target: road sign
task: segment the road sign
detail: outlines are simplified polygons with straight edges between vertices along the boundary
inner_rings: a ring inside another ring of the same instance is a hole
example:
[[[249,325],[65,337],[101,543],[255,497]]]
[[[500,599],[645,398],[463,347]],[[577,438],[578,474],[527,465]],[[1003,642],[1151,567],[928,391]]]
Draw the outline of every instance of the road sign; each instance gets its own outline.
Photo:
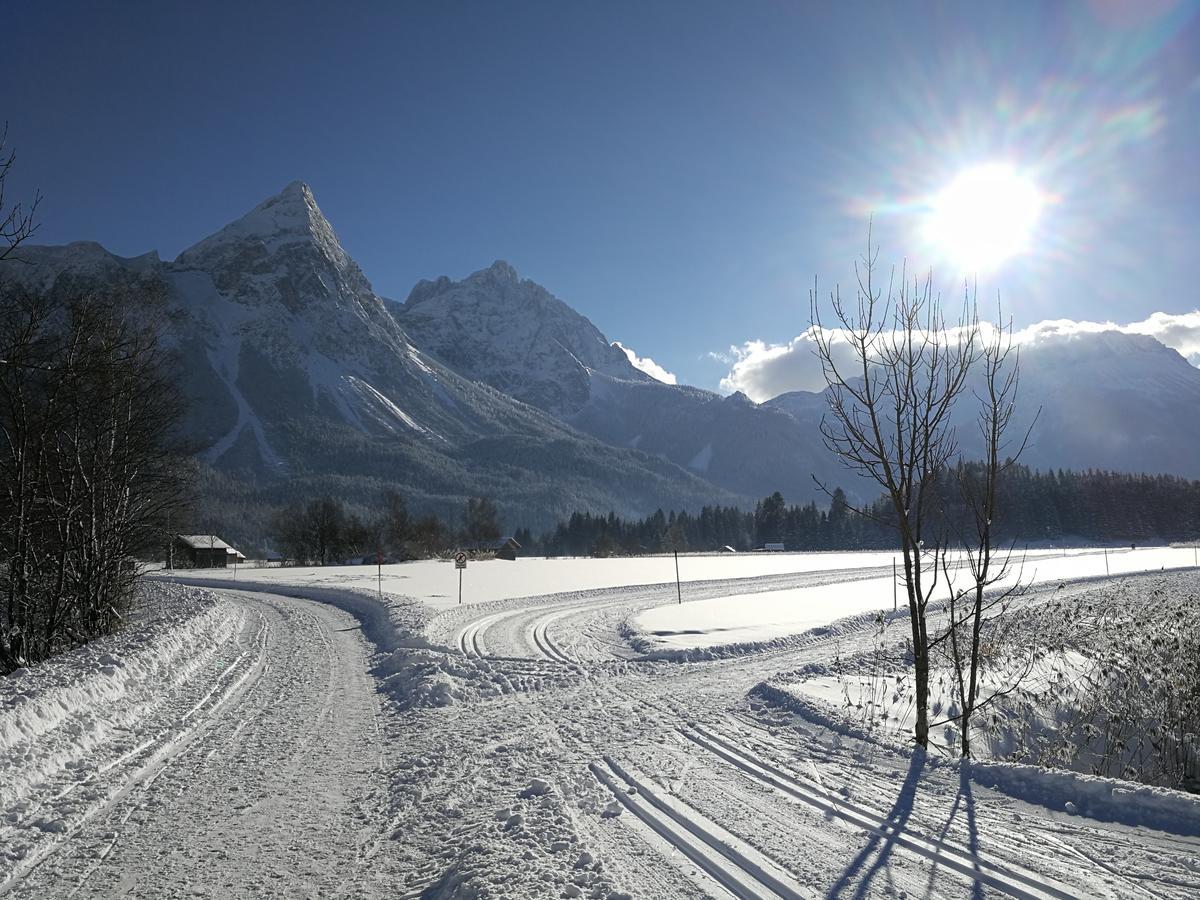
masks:
[[[467,566],[467,553],[460,551],[454,555],[456,569],[459,571],[459,604],[462,604],[462,587],[463,571]]]

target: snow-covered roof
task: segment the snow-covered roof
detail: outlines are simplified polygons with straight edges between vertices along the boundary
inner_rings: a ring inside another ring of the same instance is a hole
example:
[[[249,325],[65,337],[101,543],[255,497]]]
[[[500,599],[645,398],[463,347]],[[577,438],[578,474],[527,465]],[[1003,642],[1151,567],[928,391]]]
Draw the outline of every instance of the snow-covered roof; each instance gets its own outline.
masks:
[[[224,541],[215,535],[186,535],[180,534],[178,537],[180,541],[195,549],[217,549],[222,548],[229,550],[237,551]]]

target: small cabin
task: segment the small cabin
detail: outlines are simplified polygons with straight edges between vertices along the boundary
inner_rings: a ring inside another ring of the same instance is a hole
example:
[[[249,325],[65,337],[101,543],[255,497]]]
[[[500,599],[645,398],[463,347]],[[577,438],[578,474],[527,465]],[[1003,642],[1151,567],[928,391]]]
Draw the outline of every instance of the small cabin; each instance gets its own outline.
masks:
[[[782,552],[786,549],[784,543],[780,542],[769,542],[764,544],[763,549],[768,552]]]
[[[245,562],[245,556],[216,535],[175,535],[172,548],[174,566],[182,568],[224,568]]]
[[[517,557],[517,552],[523,548],[513,537],[509,536],[494,540],[477,542],[464,545],[461,549],[473,555],[490,555],[497,559],[515,561]]]

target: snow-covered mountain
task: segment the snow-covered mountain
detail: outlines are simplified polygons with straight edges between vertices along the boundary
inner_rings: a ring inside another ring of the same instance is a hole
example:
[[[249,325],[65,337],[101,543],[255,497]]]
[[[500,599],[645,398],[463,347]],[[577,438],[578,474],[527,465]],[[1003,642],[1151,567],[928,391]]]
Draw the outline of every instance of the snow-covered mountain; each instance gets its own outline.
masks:
[[[414,346],[337,238],[306,185],[297,182],[168,263],[151,254],[133,259],[118,258],[94,243],[22,248],[29,265],[5,268],[3,274],[57,293],[102,286],[132,285],[158,305],[165,340],[178,351],[188,409],[186,430],[202,461],[239,481],[225,493],[277,502],[303,492],[334,490],[366,503],[386,485],[397,485],[420,505],[454,509],[468,493],[496,495],[511,524],[545,525],[576,508],[612,509],[643,514],[657,507],[735,499],[668,460],[594,441],[544,412],[449,368]],[[603,347],[589,358],[603,362]]]
[[[22,248],[29,265],[5,266],[0,274],[58,295],[99,286],[132,289],[179,355],[182,385],[189,402],[185,431],[212,474],[205,491],[224,513],[270,508],[298,496],[331,490],[365,505],[388,485],[402,489],[417,506],[449,512],[475,492],[497,497],[511,525],[543,526],[576,509],[609,510],[628,515],[713,502],[747,503],[778,489],[792,502],[821,497],[812,477],[868,495],[823,447],[817,426],[826,407],[822,395],[797,392],[760,404],[691,387],[664,384],[648,376],[586,318],[502,261],[459,281],[421,281],[402,305],[381,299],[340,243],[307,187],[297,182],[169,262],[154,254],[120,258],[94,243]],[[1046,337],[1022,347],[1022,417],[1043,409],[1025,460],[1033,466],[1163,472],[1200,477],[1200,371],[1150,337],[1110,333]],[[959,437],[965,451],[972,452],[973,424],[965,404]]]
[[[416,344],[465,377],[488,383],[521,400],[562,418],[578,411],[589,400],[591,372],[641,384],[653,379],[632,365],[624,352],[612,344],[590,321],[536,283],[520,277],[509,263],[500,261],[457,282],[446,277],[418,282],[404,304],[388,303],[393,315]]]
[[[1046,335],[1019,347],[1020,378],[1017,411],[1010,433],[1017,441],[1038,416],[1022,461],[1037,469],[1104,469],[1128,472],[1165,473],[1200,479],[1200,369],[1152,337],[1115,331]],[[816,429],[826,408],[822,394],[799,391],[782,394],[763,405],[787,412],[807,429]],[[966,455],[977,455],[982,449],[974,418],[977,409],[968,390],[959,405],[955,421],[960,446]]]
[[[811,475],[835,482],[847,479],[831,465],[816,433],[775,409],[755,404],[741,394],[728,397],[693,387],[664,384],[632,366],[626,354],[588,320],[534,281],[520,278],[510,264],[499,262],[458,282],[444,277],[418,283],[405,303],[388,305],[413,342],[462,375],[481,381],[551,413],[563,421],[614,446],[637,449],[663,457],[729,491],[756,499],[778,489],[796,501],[820,495]]]
[[[755,498],[780,489],[790,501],[822,497],[813,476],[828,484],[869,492],[825,450],[818,426],[827,406],[820,393],[793,392],[757,405],[740,393],[727,397],[692,387],[663,384],[638,372],[592,323],[532,281],[520,279],[508,264],[499,263],[462,281],[420,282],[407,302],[389,307],[418,344],[458,371],[550,411],[566,422],[614,446],[635,448],[660,455],[730,491]],[[1151,337],[1108,332],[1046,336],[1021,346],[1021,389],[1015,434],[1042,411],[1023,460],[1036,467],[1162,472],[1200,478],[1200,415],[1200,370]],[[966,454],[981,452],[970,394],[959,404],[959,441]]]

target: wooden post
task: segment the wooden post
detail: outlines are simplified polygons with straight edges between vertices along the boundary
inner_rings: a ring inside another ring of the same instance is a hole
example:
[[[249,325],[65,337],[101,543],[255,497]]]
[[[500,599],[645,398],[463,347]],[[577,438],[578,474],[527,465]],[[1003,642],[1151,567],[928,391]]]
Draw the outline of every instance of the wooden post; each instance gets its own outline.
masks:
[[[459,591],[458,602],[460,606],[462,602],[462,594],[463,572],[463,568],[458,568],[459,580]]]
[[[675,566],[677,582],[677,591],[678,603],[680,606],[682,602],[678,558],[678,551],[675,549],[674,554]]]
[[[893,590],[894,612],[898,611],[898,596],[897,575],[896,560],[893,556]]]
[[[1107,554],[1107,550],[1108,549],[1104,548],[1104,555],[1106,567],[1106,576],[1110,575],[1108,558]]]
[[[382,554],[381,549],[377,547],[377,586],[379,599],[382,600],[382,575],[381,571],[382,561]]]

